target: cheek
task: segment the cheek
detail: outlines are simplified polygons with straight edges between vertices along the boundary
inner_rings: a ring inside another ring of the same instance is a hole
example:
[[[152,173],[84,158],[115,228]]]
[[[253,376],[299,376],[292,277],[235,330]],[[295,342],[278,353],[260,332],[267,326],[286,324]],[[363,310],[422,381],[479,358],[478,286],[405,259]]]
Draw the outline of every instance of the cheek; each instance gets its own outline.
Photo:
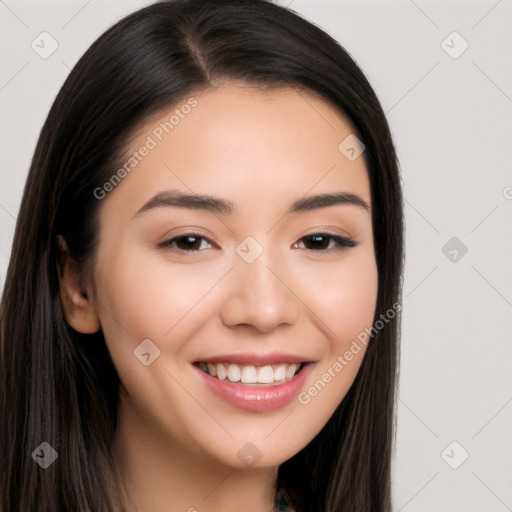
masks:
[[[377,270],[371,266],[362,265],[351,271],[341,271],[339,276],[333,275],[332,283],[325,297],[325,309],[329,324],[338,341],[345,345],[347,340],[355,338],[358,334],[371,326],[375,312],[378,282]]]
[[[320,317],[317,323],[318,328],[323,330],[328,341],[324,356],[315,366],[309,385],[301,391],[297,399],[305,418],[305,428],[309,428],[311,437],[316,435],[327,422],[349,390],[360,368],[369,338],[367,333],[370,329],[374,318],[378,285],[378,274],[375,259],[372,253],[364,253],[344,264],[336,265],[328,272],[318,271],[314,277],[317,292],[310,294],[312,301],[308,306]]]
[[[144,339],[150,339],[163,351],[170,351],[175,354],[180,350],[182,342],[192,335],[192,331],[200,322],[200,316],[208,315],[208,305],[212,301],[204,300],[222,276],[224,268],[213,269],[203,266],[170,264],[164,257],[149,257],[146,251],[120,246],[109,253],[109,257],[99,264],[97,274],[99,314],[104,335],[114,358],[125,367],[133,364],[133,351]]]
[[[378,275],[375,258],[370,250],[351,254],[345,261],[336,263],[331,266],[319,266],[308,272],[303,294],[306,303],[318,319],[318,327],[322,329],[331,344],[331,352],[341,350],[362,332],[366,328],[371,327],[375,312],[378,284]]]

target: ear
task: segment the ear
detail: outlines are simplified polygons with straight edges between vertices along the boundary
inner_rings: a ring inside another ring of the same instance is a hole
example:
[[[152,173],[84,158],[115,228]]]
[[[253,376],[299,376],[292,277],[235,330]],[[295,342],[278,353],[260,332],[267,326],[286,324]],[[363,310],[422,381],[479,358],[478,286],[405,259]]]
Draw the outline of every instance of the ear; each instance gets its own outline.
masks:
[[[91,334],[97,332],[101,327],[94,303],[90,287],[88,292],[82,284],[80,273],[78,268],[69,252],[66,241],[61,235],[57,235],[58,261],[58,268],[60,295],[66,319],[69,325],[75,330],[84,334]]]

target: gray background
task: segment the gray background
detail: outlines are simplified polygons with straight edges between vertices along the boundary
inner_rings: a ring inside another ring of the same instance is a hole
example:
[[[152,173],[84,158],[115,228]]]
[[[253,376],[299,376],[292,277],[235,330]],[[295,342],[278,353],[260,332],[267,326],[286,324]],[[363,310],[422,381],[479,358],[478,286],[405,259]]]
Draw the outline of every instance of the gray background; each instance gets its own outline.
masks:
[[[512,252],[512,0],[482,0],[478,2],[417,0],[377,1],[329,1],[282,0],[286,4],[323,28],[340,41],[364,69],[387,113],[400,158],[406,203],[407,257],[404,288],[402,358],[394,486],[395,511],[501,512],[512,509],[512,274],[510,267]],[[1,67],[0,72],[0,287],[3,283],[22,192],[36,139],[55,96],[72,67],[96,37],[124,15],[151,2],[138,0],[120,2],[95,0],[41,1],[0,0]],[[30,46],[38,44],[41,51],[51,49],[51,39],[39,35],[46,30],[59,45],[55,52],[44,60]]]

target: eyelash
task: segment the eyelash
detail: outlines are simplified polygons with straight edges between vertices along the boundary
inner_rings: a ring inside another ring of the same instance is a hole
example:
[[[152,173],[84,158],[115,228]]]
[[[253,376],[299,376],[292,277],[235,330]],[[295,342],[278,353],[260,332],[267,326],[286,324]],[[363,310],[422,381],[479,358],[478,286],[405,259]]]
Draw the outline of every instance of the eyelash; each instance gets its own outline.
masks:
[[[354,241],[348,238],[327,232],[319,232],[306,235],[293,244],[294,246],[306,239],[310,240],[314,237],[323,237],[329,239],[328,247],[332,241],[336,244],[336,248],[316,249],[308,249],[315,252],[329,252],[333,250],[341,250],[345,248],[351,248],[357,245]],[[174,251],[180,253],[190,253],[194,254],[201,251],[200,249],[185,250],[172,247],[175,242],[189,238],[193,238],[197,240],[205,240],[210,246],[215,245],[209,239],[196,233],[185,233],[161,242],[156,246],[159,248],[170,248]]]

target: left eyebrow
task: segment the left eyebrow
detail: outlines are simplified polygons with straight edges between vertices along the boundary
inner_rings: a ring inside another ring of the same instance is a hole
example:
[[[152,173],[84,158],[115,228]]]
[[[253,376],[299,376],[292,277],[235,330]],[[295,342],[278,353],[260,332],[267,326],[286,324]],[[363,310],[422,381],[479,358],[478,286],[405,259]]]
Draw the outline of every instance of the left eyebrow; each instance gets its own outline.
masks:
[[[327,207],[335,205],[343,204],[359,206],[369,212],[371,205],[358,196],[350,193],[334,193],[332,194],[323,194],[302,198],[294,202],[290,210],[292,212],[298,212],[305,211]]]
[[[152,198],[142,206],[132,218],[134,218],[149,210],[164,207],[176,207],[208,211],[225,215],[232,214],[235,209],[233,202],[222,198],[206,195],[201,195],[190,193],[184,193],[174,190],[159,193]],[[351,193],[339,192],[341,193],[322,194],[300,198],[293,203],[289,211],[291,213],[303,212],[327,207],[337,205],[354,205],[362,208],[368,212],[370,211],[370,205],[360,197]]]

